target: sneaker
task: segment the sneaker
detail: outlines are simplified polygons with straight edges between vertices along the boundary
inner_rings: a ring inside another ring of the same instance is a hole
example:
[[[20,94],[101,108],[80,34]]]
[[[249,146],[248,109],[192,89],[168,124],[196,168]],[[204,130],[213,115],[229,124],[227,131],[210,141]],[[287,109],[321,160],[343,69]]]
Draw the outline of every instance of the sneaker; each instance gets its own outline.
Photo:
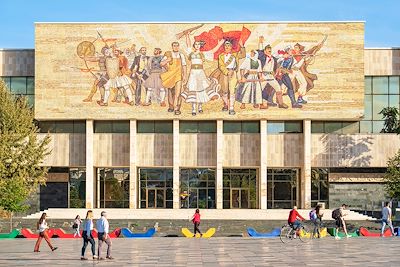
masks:
[[[347,238],[353,237],[350,235],[346,235],[346,239]]]
[[[89,259],[85,257],[81,257],[81,260],[87,260]]]
[[[52,251],[54,251],[58,249],[58,247],[54,247],[53,246]]]
[[[41,252],[38,250],[34,250],[34,252],[39,253],[37,252]]]
[[[93,260],[95,260],[99,258],[95,255],[93,255]]]
[[[111,256],[107,256],[106,259],[113,260],[111,259],[115,259]]]

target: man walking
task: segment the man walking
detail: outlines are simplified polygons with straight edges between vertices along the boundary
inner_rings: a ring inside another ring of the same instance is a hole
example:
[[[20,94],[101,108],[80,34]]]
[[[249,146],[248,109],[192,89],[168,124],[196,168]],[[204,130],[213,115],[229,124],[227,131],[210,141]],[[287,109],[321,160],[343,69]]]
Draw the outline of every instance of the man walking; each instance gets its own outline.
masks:
[[[392,215],[390,202],[386,202],[385,205],[382,210],[382,222],[381,237],[385,236],[384,235],[384,231],[387,225],[389,226],[391,230],[392,236],[395,236],[394,230],[391,219]]]
[[[98,258],[99,260],[103,260],[105,259],[101,257],[101,254],[102,246],[104,242],[107,244],[107,254],[106,258],[109,259],[113,259],[113,257],[111,257],[111,247],[112,243],[109,234],[109,225],[108,221],[106,217],[107,215],[105,211],[101,211],[101,217],[97,222],[96,224],[98,233],[99,244],[98,245]]]
[[[348,234],[344,218],[344,216],[348,215],[343,211],[346,209],[346,204],[342,204],[342,205],[340,208],[336,209],[332,212],[332,218],[336,220],[335,239],[337,240],[341,238],[338,235],[340,227],[341,228],[343,228],[343,230],[347,238],[351,236]]]

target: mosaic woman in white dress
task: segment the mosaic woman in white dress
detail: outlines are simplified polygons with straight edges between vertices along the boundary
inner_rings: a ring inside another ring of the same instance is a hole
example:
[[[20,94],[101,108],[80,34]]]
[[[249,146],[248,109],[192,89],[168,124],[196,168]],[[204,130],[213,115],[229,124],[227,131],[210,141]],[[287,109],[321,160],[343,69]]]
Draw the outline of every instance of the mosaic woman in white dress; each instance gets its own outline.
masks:
[[[216,79],[207,77],[203,65],[206,60],[212,61],[213,59],[214,52],[217,51],[220,46],[225,40],[221,40],[216,47],[212,50],[204,52],[200,51],[202,44],[201,42],[195,41],[192,46],[189,34],[187,34],[186,37],[187,50],[188,54],[188,59],[191,64],[188,81],[186,85],[186,89],[181,95],[184,100],[188,103],[192,103],[192,115],[203,112],[202,104],[219,98],[219,94],[217,92],[219,88],[218,82]]]

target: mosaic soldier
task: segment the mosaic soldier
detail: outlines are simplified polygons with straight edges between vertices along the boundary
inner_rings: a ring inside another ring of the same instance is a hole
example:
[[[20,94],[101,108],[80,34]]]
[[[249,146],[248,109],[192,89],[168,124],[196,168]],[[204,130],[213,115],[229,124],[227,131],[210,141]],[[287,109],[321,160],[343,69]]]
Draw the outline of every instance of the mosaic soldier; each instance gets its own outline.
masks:
[[[106,59],[111,57],[111,51],[108,46],[106,46],[101,49],[101,55],[98,57],[85,57],[85,60],[93,62],[98,62],[99,70],[98,74],[97,72],[98,77],[94,82],[91,90],[87,98],[82,101],[85,102],[91,102],[94,95],[97,91],[99,89],[101,97],[101,101],[105,100],[104,99],[104,93],[105,91],[104,86],[107,82],[109,78],[107,72],[106,63]]]
[[[196,113],[203,113],[202,104],[210,101],[219,98],[217,91],[219,87],[218,82],[215,78],[208,78],[204,70],[203,64],[206,60],[213,61],[213,57],[214,53],[218,50],[224,41],[222,39],[215,48],[209,51],[203,52],[199,49],[205,44],[199,41],[195,41],[192,47],[192,42],[190,38],[189,34],[186,34],[186,42],[188,53],[188,59],[191,64],[188,81],[186,87],[188,88],[182,94],[182,98],[188,103],[192,103],[192,115],[196,115]]]
[[[135,95],[135,105],[140,105],[141,103],[141,96],[142,86],[144,86],[145,81],[148,77],[148,71],[147,69],[149,57],[145,55],[147,51],[146,47],[141,47],[139,51],[139,55],[135,57],[135,59],[133,63],[130,68],[133,76],[135,77],[136,86]]]
[[[293,85],[290,78],[289,74],[293,72],[291,69],[293,64],[294,60],[291,54],[291,50],[292,50],[290,46],[287,46],[284,51],[279,51],[277,52],[283,56],[278,60],[278,67],[276,75],[276,79],[282,87],[282,84],[286,86],[287,88],[287,92],[290,99],[292,108],[302,108],[301,104],[297,103],[294,92]]]
[[[236,85],[237,81],[237,72],[239,61],[239,59],[244,58],[246,54],[245,49],[242,45],[241,41],[239,41],[240,48],[240,52],[233,52],[232,47],[232,43],[229,41],[225,41],[224,46],[224,52],[218,56],[218,66],[216,70],[214,70],[210,76],[217,79],[221,87],[219,94],[223,100],[224,104],[222,111],[229,111],[229,115],[235,115],[234,106],[235,97],[234,93],[234,89]]]
[[[258,52],[251,50],[250,55],[247,56],[240,66],[240,74],[241,78],[236,88],[236,101],[241,103],[240,109],[245,109],[245,104],[253,104],[253,108],[258,108],[265,109],[269,107],[263,104],[262,95],[262,89],[261,85],[262,77],[261,66],[261,62],[258,58]]]
[[[111,89],[114,89],[118,87],[117,80],[117,79],[119,72],[119,60],[115,53],[110,52],[110,57],[107,57],[105,62],[106,64],[106,68],[108,79],[106,83],[104,85],[104,98],[98,101],[97,100],[98,105],[103,106],[108,106],[108,101],[111,93]]]
[[[120,93],[122,97],[123,95],[125,99],[124,103],[131,105],[135,104],[133,103],[133,97],[131,89],[132,79],[128,76],[132,75],[128,67],[128,59],[124,56],[122,51],[120,50],[116,50],[116,53],[118,53],[119,67],[119,73],[117,77],[117,88]]]
[[[167,71],[161,74],[162,86],[168,90],[168,103],[169,105],[168,112],[174,112],[175,115],[180,115],[181,113],[180,109],[181,105],[181,95],[183,84],[187,83],[186,82],[187,70],[187,65],[185,57],[179,50],[179,43],[174,41],[171,45],[172,47],[172,51],[167,51],[164,55],[161,65],[167,69]]]
[[[160,48],[154,48],[154,56],[149,59],[147,68],[149,72],[149,76],[144,83],[144,87],[147,88],[146,99],[144,104],[145,106],[150,105],[153,99],[159,103],[160,103],[160,106],[165,107],[166,105],[165,100],[166,92],[162,84],[161,75],[164,71],[164,69],[161,65],[161,63],[163,56],[161,55],[162,51]]]
[[[267,106],[277,106],[285,109],[289,107],[283,102],[283,95],[280,84],[278,82],[275,78],[275,74],[278,67],[277,58],[272,55],[272,48],[269,44],[263,47],[264,41],[264,37],[260,35],[259,40],[259,50],[257,50],[258,54],[258,58],[261,62],[263,82],[262,83],[263,93],[263,97],[267,102]],[[273,102],[273,97],[276,92],[276,100],[278,104]]]

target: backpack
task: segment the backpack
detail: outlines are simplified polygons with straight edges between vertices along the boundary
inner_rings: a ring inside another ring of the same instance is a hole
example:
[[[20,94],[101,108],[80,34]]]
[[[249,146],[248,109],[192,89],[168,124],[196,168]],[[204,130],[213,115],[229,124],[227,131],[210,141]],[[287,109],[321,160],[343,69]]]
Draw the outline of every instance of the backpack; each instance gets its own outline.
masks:
[[[332,218],[336,220],[337,219],[340,217],[340,209],[336,209],[332,211]]]
[[[316,210],[314,209],[309,212],[309,217],[311,221],[315,221],[317,218]]]

